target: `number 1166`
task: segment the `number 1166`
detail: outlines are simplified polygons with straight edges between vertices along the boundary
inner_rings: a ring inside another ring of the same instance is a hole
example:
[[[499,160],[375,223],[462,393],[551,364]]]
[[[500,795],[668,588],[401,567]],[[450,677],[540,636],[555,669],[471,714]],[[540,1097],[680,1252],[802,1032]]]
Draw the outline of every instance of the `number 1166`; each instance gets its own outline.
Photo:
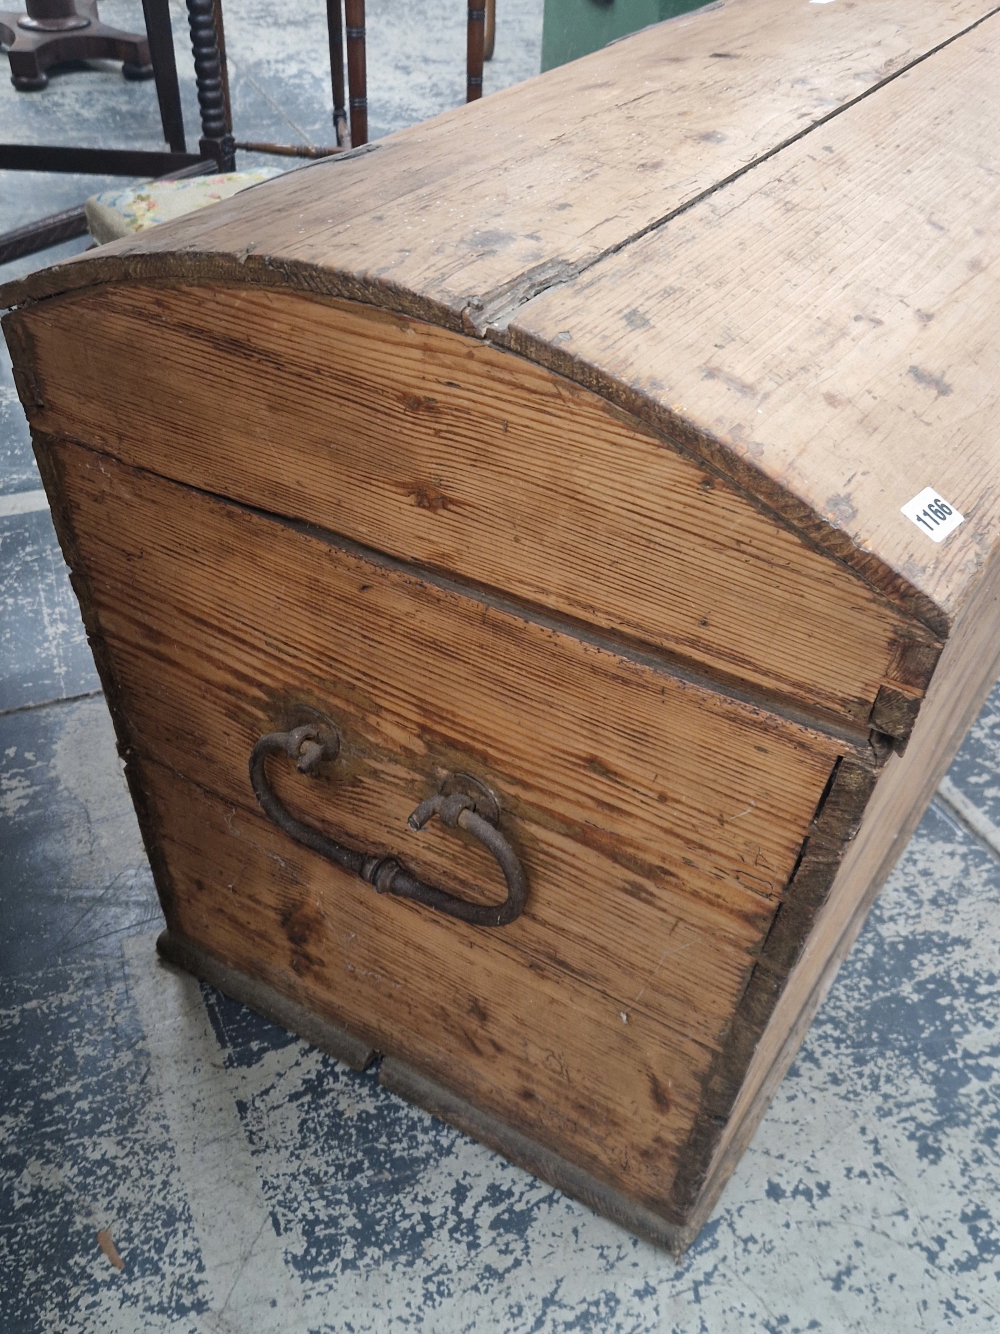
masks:
[[[946,521],[952,514],[954,510],[942,499],[938,498],[931,502],[922,510],[913,516],[916,521],[924,526],[929,532],[933,532],[938,526]]]

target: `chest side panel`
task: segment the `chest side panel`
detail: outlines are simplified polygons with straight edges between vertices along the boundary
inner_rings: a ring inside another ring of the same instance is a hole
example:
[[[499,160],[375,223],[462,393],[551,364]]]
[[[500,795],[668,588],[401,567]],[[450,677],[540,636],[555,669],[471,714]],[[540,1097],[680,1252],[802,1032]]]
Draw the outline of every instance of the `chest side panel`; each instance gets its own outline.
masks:
[[[220,959],[349,1031],[383,1054],[400,1058],[605,1181],[680,1222],[670,1198],[690,1126],[699,1116],[700,1084],[708,1067],[705,1048],[639,1012],[625,1026],[595,991],[543,962],[531,961],[480,935],[456,939],[454,924],[358,890],[354,878],[287,841],[270,823],[153,763],[141,770],[172,887],[167,916],[172,933],[198,943]]]
[[[697,1114],[702,1087],[778,906],[839,750],[830,738],[683,681],[645,664],[233,505],[143,473],[75,445],[51,443],[44,448],[59,475],[92,621],[108,653],[135,760],[156,815],[170,924],[245,970],[279,959],[289,987],[388,1050],[401,1052],[518,1124],[524,1124],[524,1090],[555,1109],[544,1133],[557,1148],[567,1105],[558,1095],[566,1061],[580,1080],[588,1058],[601,1061],[607,1086],[646,1089],[630,1139],[638,1165],[630,1187],[648,1199],[664,1193]],[[496,894],[497,872],[484,853],[448,830],[406,831],[406,816],[453,771],[472,772],[500,794],[505,829],[524,861],[531,891],[526,913],[509,927],[489,934],[373,892],[271,830],[255,807],[246,760],[257,737],[282,725],[291,703],[306,703],[336,718],[344,739],[341,757],[316,781],[272,770],[273,784],[289,807],[350,845],[400,857],[417,875],[461,895]],[[545,981],[534,1022],[556,1024],[513,1073],[500,1068],[471,1007],[483,968],[505,977],[494,1000],[516,988],[524,1006]],[[570,1053],[554,1015],[577,1006],[588,1036]],[[657,1166],[638,1153],[658,1137],[671,1151]],[[461,1003],[467,1040],[438,1018]],[[650,1051],[666,1100],[661,1107],[647,1072]],[[383,978],[376,1001],[367,976]],[[548,1067],[546,1052],[568,1053]],[[426,933],[438,942],[424,958]],[[608,1159],[599,1174],[616,1178]]]
[[[886,682],[919,695],[937,650],[928,632],[896,611],[855,576],[761,511],[724,479],[578,386],[511,354],[427,324],[359,305],[242,289],[118,289],[38,307],[25,317],[37,426],[110,452],[123,460],[282,515],[303,518],[399,557],[435,567],[649,644],[721,676],[863,725]]]

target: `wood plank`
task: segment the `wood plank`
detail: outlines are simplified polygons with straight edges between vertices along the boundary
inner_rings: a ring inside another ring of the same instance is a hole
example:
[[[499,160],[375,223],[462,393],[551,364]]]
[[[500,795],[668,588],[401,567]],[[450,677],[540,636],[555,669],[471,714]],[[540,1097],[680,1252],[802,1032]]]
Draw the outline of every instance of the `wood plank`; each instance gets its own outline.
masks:
[[[244,289],[116,287],[44,304],[18,317],[32,365],[34,428],[107,451],[124,461],[276,513],[305,519],[404,559],[442,569],[651,645],[699,669],[803,709],[843,716],[862,728],[890,679],[918,703],[939,649],[929,632],[897,611],[839,562],[832,561],[751,503],[724,479],[581,388],[517,356],[429,324],[351,303]],[[906,736],[912,714],[881,712],[882,730]]]
[[[261,816],[209,794],[159,765],[142,762],[140,768],[171,887],[166,907],[169,929],[369,1044],[418,1068],[522,1132],[670,1216],[669,1198],[679,1149],[696,1114],[705,1049],[640,1013],[625,1026],[598,993],[506,946],[496,932],[460,932],[452,920],[373,893],[359,881],[288,840]]]
[[[466,896],[499,880],[489,856],[436,824],[415,835],[405,819],[448,771],[472,772],[496,790],[531,886],[528,909],[498,936],[600,990],[619,1023],[638,1008],[713,1047],[718,1046],[770,924],[839,751],[833,740],[567,634],[355,555],[268,519],[132,469],[74,445],[51,443],[42,451],[59,474],[75,545],[70,562],[88,581],[89,614],[106,645],[136,748],[233,803],[253,807],[246,762],[256,737],[279,726],[289,701],[300,700],[335,716],[344,734],[343,754],[321,783],[272,767],[274,787],[291,807],[352,845],[398,855],[420,876]],[[107,513],[129,514],[128,528],[106,521]],[[482,931],[456,923],[453,929],[474,938]]]
[[[367,149],[287,174],[230,200],[99,251],[2,289],[0,305],[117,276],[225,277],[270,286],[292,285],[390,307],[459,328],[484,329],[536,292],[571,276],[873,89],[996,9],[985,0],[867,0],[862,4],[811,5],[780,0],[726,0],[622,41],[577,62],[400,132]]]
[[[995,70],[1000,48],[1000,19],[993,18],[871,97],[625,251],[522,309],[508,334],[514,346],[681,437],[944,634],[948,631],[1000,536],[1000,492],[995,469],[1000,340],[993,314],[1000,299],[1000,199],[995,172]],[[899,510],[927,486],[934,486],[967,518],[946,541],[936,544]]]

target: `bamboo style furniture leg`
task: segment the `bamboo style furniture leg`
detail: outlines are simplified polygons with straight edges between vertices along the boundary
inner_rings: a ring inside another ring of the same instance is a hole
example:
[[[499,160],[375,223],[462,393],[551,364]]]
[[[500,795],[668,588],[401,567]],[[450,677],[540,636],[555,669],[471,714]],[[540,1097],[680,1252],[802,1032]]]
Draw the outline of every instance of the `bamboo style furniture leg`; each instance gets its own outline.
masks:
[[[327,0],[327,7],[334,106],[334,118],[338,146],[358,147],[368,142],[365,8],[363,0],[344,0],[344,7],[350,118],[349,144],[344,141],[344,87],[342,50],[340,38],[340,0]],[[484,59],[492,58],[496,0],[469,0],[467,28],[467,77],[466,102],[482,97]]]
[[[309,158],[321,158],[331,155],[344,145],[338,132],[335,146],[316,146],[308,144],[290,144],[254,141],[234,141],[233,147],[241,151],[254,152],[277,156]],[[219,57],[219,75],[221,86],[223,114],[226,134],[233,137],[233,119],[229,82],[222,0],[213,0],[213,21]],[[331,60],[331,72],[334,85],[334,123],[336,129],[338,110],[343,118],[343,58],[341,53],[339,67],[339,101],[337,93],[338,68],[336,54],[342,43],[339,0],[327,0],[327,13]]]
[[[352,147],[358,147],[368,142],[365,12],[364,0],[344,0],[344,6],[350,117],[350,138]]]
[[[484,6],[484,0],[469,0],[468,9],[467,42],[467,80],[466,101],[470,102],[481,98],[483,82],[483,67],[485,55],[487,11]]]

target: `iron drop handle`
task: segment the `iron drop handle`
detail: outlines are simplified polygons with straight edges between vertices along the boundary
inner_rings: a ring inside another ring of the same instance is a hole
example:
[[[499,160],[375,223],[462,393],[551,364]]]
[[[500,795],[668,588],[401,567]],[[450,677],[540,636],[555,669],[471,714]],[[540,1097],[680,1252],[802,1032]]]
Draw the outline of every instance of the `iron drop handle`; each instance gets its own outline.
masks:
[[[497,828],[474,809],[474,798],[463,792],[432,796],[419,804],[407,821],[412,830],[421,830],[436,814],[447,827],[464,829],[490,851],[502,869],[507,887],[507,899],[499,905],[473,904],[414,878],[393,856],[377,856],[350,849],[294,817],[276,796],[267,779],[266,764],[269,755],[281,755],[294,762],[299,772],[310,776],[322,761],[336,756],[340,740],[333,731],[309,724],[288,731],[266,734],[255,743],[250,758],[250,779],[257,800],[269,819],[292,839],[369,883],[379,894],[387,893],[419,902],[475,926],[493,927],[508,925],[522,913],[527,895],[527,884],[522,866],[513,849]]]

